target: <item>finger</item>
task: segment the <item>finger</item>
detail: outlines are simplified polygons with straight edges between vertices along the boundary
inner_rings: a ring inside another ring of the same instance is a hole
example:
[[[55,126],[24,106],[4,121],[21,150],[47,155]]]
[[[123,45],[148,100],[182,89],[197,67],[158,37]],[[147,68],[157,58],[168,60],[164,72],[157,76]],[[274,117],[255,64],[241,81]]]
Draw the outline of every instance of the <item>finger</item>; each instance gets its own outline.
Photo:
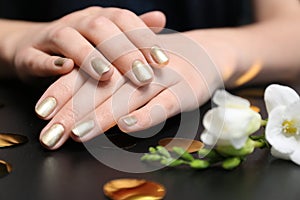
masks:
[[[69,58],[73,59],[77,66],[79,66],[92,77],[97,80],[106,80],[110,78],[113,72],[113,68],[110,63],[100,52],[95,49],[91,43],[82,36],[79,32],[72,28],[68,27],[63,27],[63,28],[55,30],[49,34],[49,38],[50,48],[53,52],[58,52],[63,55]]]
[[[21,72],[20,76],[23,77],[28,75],[42,77],[64,74],[65,74],[71,71],[74,66],[74,64],[72,60],[67,58],[63,58],[58,56],[51,56],[41,51],[31,47],[22,52],[19,56],[15,58],[16,66],[22,66],[19,71]]]
[[[168,56],[164,50],[162,46],[162,42],[158,40],[154,32],[150,30],[144,22],[132,12],[124,9],[106,8],[102,14],[104,16],[108,18],[122,30],[126,35],[129,39],[144,55],[147,60],[152,66],[157,67],[162,67],[167,65],[169,60]]]
[[[107,18],[102,16],[92,16],[86,18],[76,27],[82,35],[87,38],[91,41],[96,45],[98,50],[113,64],[135,84],[140,86],[148,83],[152,81],[153,76],[153,72],[151,68],[148,64],[144,56],[136,47],[116,25],[111,21]]]
[[[86,141],[104,132],[110,128],[115,125],[119,118],[146,104],[149,100],[155,97],[158,93],[164,89],[172,86],[178,84],[178,81],[180,81],[180,77],[175,71],[168,67],[154,70],[155,72],[155,79],[148,85],[138,88],[132,84],[128,83],[125,84],[121,87],[109,98],[104,102],[97,105],[96,109],[86,115],[78,121],[76,121],[76,126],[72,128],[72,138],[77,141]],[[88,126],[92,124],[94,126]]]
[[[88,114],[77,122],[75,127],[73,127],[71,136],[74,140],[79,141],[86,141],[104,132],[116,124],[116,123],[120,117],[125,115],[140,107],[146,103],[155,96],[161,91],[165,88],[171,86],[167,84],[176,84],[176,83],[169,81],[165,84],[158,82],[153,82],[146,86],[141,87],[137,88],[133,85],[128,83],[124,85],[111,97],[101,104],[92,112]]]
[[[153,12],[148,12],[139,16],[141,19],[145,24],[147,26],[155,33],[158,33],[165,27],[166,23],[166,17],[163,12],[157,11],[151,11]]]
[[[134,111],[118,120],[118,127],[124,132],[133,132],[143,130],[151,127],[160,123],[164,121],[170,117],[173,116],[181,111],[181,106],[177,97],[172,91],[172,88],[163,91],[146,104],[146,105],[139,109]]]
[[[45,119],[49,119],[53,117],[64,105],[79,89],[84,83],[87,79],[88,77],[89,76],[82,71],[77,70],[79,69],[75,69],[70,73],[66,75],[65,75],[60,78],[54,83],[49,87],[36,104],[35,111],[40,118]]]
[[[68,138],[70,134],[71,130],[74,126],[76,122],[88,113],[93,111],[96,107],[107,99],[120,87],[124,84],[126,80],[124,78],[120,73],[114,73],[111,79],[113,80],[106,82],[98,82],[90,77],[75,94],[66,102],[62,103],[62,107],[55,115],[45,128],[41,131],[40,138],[42,145],[49,149],[56,149],[60,147]],[[85,127],[86,125],[91,126],[91,123],[86,123]]]

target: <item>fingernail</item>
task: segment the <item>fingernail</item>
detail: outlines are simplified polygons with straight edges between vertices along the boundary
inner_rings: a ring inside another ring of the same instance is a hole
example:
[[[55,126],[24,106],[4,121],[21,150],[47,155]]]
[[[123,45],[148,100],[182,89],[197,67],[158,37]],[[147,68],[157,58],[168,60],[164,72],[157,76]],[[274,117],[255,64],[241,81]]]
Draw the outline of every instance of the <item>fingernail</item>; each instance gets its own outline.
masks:
[[[72,129],[73,134],[79,137],[82,137],[92,130],[94,128],[95,124],[93,120],[89,120],[91,121],[87,121],[80,124],[76,126],[74,126],[76,127]]]
[[[55,98],[53,97],[48,97],[42,101],[35,109],[35,112],[40,116],[44,118],[51,114],[55,108],[57,104],[57,102]]]
[[[159,64],[163,64],[164,65],[168,63],[169,59],[167,55],[165,53],[161,48],[157,46],[153,46],[150,51],[150,53],[155,62]]]
[[[128,126],[132,126],[136,124],[137,123],[137,119],[133,116],[130,116],[126,117],[122,119],[124,123]]]
[[[139,60],[135,60],[132,65],[132,69],[134,74],[138,80],[138,81],[142,82],[146,82],[152,79],[152,77],[151,68],[147,65],[146,65],[140,61]]]
[[[54,124],[43,134],[41,138],[41,142],[45,145],[49,147],[52,147],[56,145],[57,143],[61,138],[64,132],[64,127],[60,124]]]
[[[66,60],[65,58],[59,58],[55,60],[54,63],[55,65],[60,67],[63,66]]]
[[[95,58],[91,60],[91,64],[93,68],[100,76],[105,73],[109,71],[110,70],[110,66],[101,59],[99,58]]]

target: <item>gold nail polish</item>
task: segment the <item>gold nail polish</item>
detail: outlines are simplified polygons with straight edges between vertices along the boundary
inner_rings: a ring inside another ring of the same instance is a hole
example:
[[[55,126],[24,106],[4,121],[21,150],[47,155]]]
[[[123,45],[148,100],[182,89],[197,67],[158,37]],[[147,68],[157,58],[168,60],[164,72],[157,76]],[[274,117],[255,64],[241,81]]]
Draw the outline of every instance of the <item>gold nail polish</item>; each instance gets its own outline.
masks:
[[[76,126],[74,126],[76,127],[72,129],[73,134],[79,137],[82,137],[92,130],[95,126],[95,124],[93,120],[89,120],[91,121],[87,121],[80,124]]]
[[[169,59],[167,55],[165,53],[161,48],[157,46],[153,46],[150,51],[150,53],[155,62],[159,64],[166,65],[168,63]]]
[[[55,65],[60,67],[63,66],[66,60],[65,58],[59,58],[55,60],[54,63]]]
[[[100,76],[105,73],[109,71],[110,70],[110,66],[101,59],[97,57],[91,60],[91,64],[93,68]]]
[[[137,123],[137,119],[133,116],[130,116],[126,117],[122,119],[124,123],[128,126],[132,126],[136,124]]]
[[[57,104],[57,102],[55,98],[53,97],[48,97],[42,101],[37,107],[36,105],[35,111],[38,115],[44,118],[51,114],[54,110]]]
[[[132,65],[132,70],[135,76],[138,80],[138,81],[142,82],[146,82],[152,79],[153,77],[151,72],[151,68],[147,65],[143,63],[139,60],[135,60]]]
[[[64,131],[64,127],[60,124],[53,124],[41,137],[41,142],[45,145],[51,148],[52,147],[56,145],[59,140],[60,140],[63,135]]]

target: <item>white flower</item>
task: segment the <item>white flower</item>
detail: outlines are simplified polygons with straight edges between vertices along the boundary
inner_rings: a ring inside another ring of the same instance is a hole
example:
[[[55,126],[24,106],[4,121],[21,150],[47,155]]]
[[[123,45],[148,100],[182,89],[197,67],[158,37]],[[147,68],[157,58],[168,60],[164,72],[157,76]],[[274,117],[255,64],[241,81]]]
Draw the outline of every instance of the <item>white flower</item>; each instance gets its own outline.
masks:
[[[201,136],[202,141],[207,145],[228,146],[232,146],[236,149],[240,149],[244,147],[249,135],[250,135],[259,129],[261,125],[261,116],[250,108],[250,102],[247,100],[240,97],[234,96],[230,94],[224,90],[218,90],[213,97],[212,101],[218,106],[208,111],[205,115],[203,120],[203,124],[205,129]]]
[[[269,116],[268,122],[266,128],[266,139],[272,146],[271,152],[273,156],[284,159],[291,160],[300,166],[300,99],[297,93],[292,89],[288,87],[279,85],[270,85],[265,92],[265,101],[267,109]]]

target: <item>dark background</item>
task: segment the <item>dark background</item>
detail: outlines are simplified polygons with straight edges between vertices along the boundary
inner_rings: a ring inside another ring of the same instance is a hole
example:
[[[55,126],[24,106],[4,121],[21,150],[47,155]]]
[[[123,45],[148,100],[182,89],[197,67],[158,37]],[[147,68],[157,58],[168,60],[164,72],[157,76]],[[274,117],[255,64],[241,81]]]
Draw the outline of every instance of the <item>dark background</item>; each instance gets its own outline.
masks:
[[[118,178],[142,178],[155,181],[164,185],[167,190],[166,200],[199,199],[215,200],[220,199],[224,200],[281,199],[299,199],[300,167],[291,162],[279,160],[272,158],[268,150],[257,150],[238,168],[232,171],[226,171],[216,167],[206,170],[200,171],[183,168],[170,169],[166,168],[154,172],[138,174],[121,172],[110,168],[104,165],[97,160],[87,151],[83,145],[70,141],[58,151],[47,151],[39,144],[38,137],[40,131],[45,124],[42,120],[38,119],[34,112],[34,106],[43,90],[33,90],[27,86],[17,82],[0,82],[0,102],[5,105],[0,110],[0,132],[24,134],[30,138],[28,143],[17,147],[0,149],[0,159],[7,161],[13,165],[13,172],[0,180],[0,199],[20,200],[18,199],[42,200],[84,199],[93,200],[106,199],[102,191],[102,187],[107,181]],[[176,132],[181,115],[169,119],[160,133],[152,137],[143,139],[136,139],[124,135],[115,128],[106,134],[113,141],[123,147],[135,143],[134,147],[127,150],[141,152],[146,151],[148,146],[155,145],[160,138],[172,135]],[[263,115],[265,115],[262,98],[254,97],[250,99],[253,104],[262,108]],[[203,114],[208,107],[208,105],[200,109]],[[103,152],[115,151],[106,148]],[[198,127],[200,133],[203,127]],[[146,167],[147,164],[140,163]],[[187,138],[189,134],[187,130]]]

